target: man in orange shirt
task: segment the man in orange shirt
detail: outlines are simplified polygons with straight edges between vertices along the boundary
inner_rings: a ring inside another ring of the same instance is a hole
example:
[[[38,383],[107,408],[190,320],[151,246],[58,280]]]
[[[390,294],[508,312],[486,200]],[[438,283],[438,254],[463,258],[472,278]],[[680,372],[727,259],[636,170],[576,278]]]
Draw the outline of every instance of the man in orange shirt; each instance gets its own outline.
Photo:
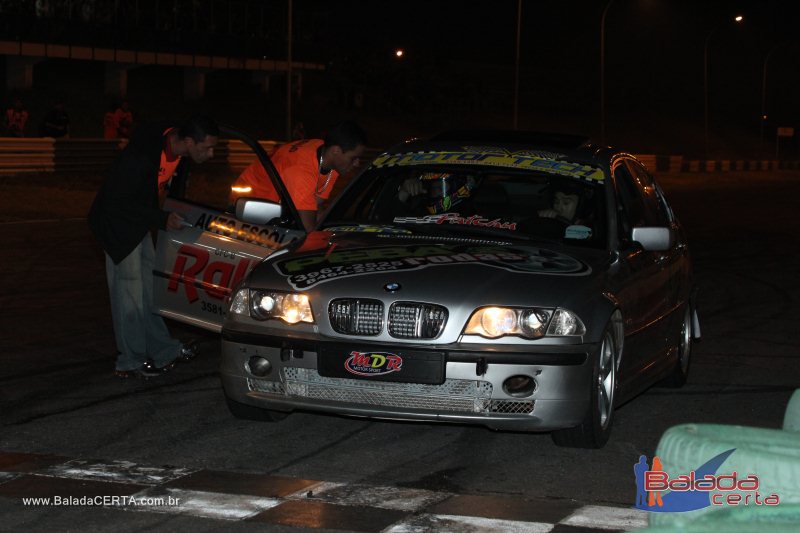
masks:
[[[306,231],[312,231],[316,225],[318,212],[322,203],[327,200],[339,176],[348,174],[360,166],[360,160],[366,145],[366,134],[360,126],[349,120],[338,124],[330,129],[323,140],[319,139],[307,139],[291,142],[280,147],[273,152],[270,157],[289,193],[298,211]],[[239,197],[254,197],[280,203],[279,196],[262,165],[257,160],[243,171],[232,187],[231,204]]]

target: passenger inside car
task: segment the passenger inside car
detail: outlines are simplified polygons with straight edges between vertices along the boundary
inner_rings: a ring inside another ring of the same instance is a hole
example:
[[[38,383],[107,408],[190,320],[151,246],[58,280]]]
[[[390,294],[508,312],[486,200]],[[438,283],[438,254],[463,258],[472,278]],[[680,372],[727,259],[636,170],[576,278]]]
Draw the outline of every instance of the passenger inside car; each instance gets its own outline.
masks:
[[[555,219],[565,224],[589,225],[591,223],[593,202],[585,196],[592,191],[567,183],[561,182],[551,183],[549,196],[550,200],[549,207],[537,211],[539,218],[548,218]]]

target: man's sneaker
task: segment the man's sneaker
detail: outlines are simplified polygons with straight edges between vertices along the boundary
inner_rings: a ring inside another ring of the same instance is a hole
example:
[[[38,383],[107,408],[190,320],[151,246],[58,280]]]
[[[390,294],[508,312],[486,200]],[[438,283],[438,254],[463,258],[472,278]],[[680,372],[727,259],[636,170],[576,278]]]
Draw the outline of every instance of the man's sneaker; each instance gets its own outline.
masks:
[[[161,375],[170,371],[176,366],[177,358],[163,367],[156,367],[153,361],[148,358],[139,370],[140,374],[144,377],[155,377]]]
[[[197,357],[198,353],[198,348],[196,342],[190,342],[181,345],[181,348],[177,360],[183,362],[188,362],[193,360]]]

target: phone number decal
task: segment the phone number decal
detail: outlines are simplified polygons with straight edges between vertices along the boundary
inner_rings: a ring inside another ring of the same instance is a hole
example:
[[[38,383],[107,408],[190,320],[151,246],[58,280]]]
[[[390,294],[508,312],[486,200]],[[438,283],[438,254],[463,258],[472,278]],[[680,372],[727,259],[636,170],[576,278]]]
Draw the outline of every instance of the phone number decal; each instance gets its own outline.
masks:
[[[405,271],[459,264],[471,264],[504,269],[512,272],[543,273],[562,275],[587,275],[590,271],[588,265],[571,257],[548,250],[529,247],[509,247],[505,248],[462,246],[412,246],[408,247],[386,247],[335,252],[327,255],[318,254],[287,258],[278,261],[273,265],[279,273],[285,276],[290,285],[299,290],[306,289],[317,284],[339,278],[391,271]]]

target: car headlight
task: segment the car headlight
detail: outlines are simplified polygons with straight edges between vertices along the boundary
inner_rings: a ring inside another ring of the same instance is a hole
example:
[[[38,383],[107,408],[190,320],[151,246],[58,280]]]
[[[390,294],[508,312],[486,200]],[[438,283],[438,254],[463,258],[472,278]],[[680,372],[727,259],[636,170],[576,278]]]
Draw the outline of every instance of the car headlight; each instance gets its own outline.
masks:
[[[489,338],[496,338],[512,335],[534,339],[546,336],[576,336],[585,334],[585,329],[579,318],[572,312],[562,309],[557,309],[554,313],[551,309],[531,308],[510,308],[493,306],[478,309],[471,316],[464,331],[465,334],[475,334]]]
[[[231,299],[230,312],[234,314],[248,315],[258,320],[280,319],[290,324],[295,324],[301,322],[314,323],[313,316],[308,296],[304,294],[242,288]]]

